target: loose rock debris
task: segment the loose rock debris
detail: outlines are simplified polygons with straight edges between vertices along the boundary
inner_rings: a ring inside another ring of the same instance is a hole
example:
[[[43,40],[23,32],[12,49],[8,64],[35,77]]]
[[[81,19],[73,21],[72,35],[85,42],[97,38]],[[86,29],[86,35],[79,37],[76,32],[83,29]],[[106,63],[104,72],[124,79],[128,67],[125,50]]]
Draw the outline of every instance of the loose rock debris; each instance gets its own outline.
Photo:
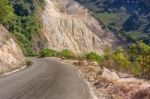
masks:
[[[150,99],[150,85],[148,81],[141,79],[134,78],[133,76],[130,76],[126,74],[121,73],[121,76],[115,72],[110,70],[106,68],[102,68],[95,62],[82,61],[78,61],[73,63],[75,65],[80,69],[84,76],[90,83],[93,88],[94,91],[98,97],[98,99]]]

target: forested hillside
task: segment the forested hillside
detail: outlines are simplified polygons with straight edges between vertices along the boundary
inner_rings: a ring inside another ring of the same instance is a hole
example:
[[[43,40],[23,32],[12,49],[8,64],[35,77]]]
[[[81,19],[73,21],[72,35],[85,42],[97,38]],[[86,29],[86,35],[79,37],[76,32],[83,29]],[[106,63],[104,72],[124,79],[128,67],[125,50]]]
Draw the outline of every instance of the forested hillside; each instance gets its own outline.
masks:
[[[142,40],[146,43],[149,44],[150,44],[150,1],[148,0],[76,0],[86,7],[89,8],[95,17],[99,18],[99,20],[103,22],[104,26],[104,28],[109,29],[118,33],[118,35],[124,38],[125,40],[126,38],[129,40],[135,42]]]
[[[38,33],[40,29],[40,21],[38,15],[44,4],[44,0],[1,0],[0,3],[1,7],[0,12],[0,23],[4,25],[16,38],[21,48],[25,55],[32,55],[34,54],[31,48],[31,43],[32,37],[36,34],[34,33]]]

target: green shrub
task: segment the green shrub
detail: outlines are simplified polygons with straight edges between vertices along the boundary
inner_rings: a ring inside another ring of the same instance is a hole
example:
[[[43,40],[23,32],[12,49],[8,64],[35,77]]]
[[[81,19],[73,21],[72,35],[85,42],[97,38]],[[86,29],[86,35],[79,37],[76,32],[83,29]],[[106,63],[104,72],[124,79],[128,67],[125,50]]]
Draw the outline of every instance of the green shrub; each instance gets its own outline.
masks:
[[[119,64],[120,67],[118,68],[123,68],[127,70],[131,73],[135,75],[136,76],[145,76],[143,77],[150,75],[150,46],[142,42],[140,42],[136,44],[131,44],[128,48],[126,52],[125,52],[123,48],[120,47],[115,50],[111,55],[112,60],[116,63]]]
[[[14,34],[13,34],[16,38],[21,49],[24,54],[24,55],[29,56],[33,56],[34,52],[33,54],[32,48],[29,41],[28,40],[24,35],[18,32],[14,32]]]
[[[64,49],[58,53],[59,58],[60,57],[73,58],[74,56],[73,52],[71,52],[71,51],[67,49]]]
[[[44,49],[39,52],[40,57],[52,57],[57,55],[57,51],[56,51],[52,49]]]
[[[87,53],[85,56],[86,59],[99,62],[103,60],[103,57],[98,54],[94,52],[89,52],[91,53]]]
[[[128,58],[124,52],[123,48],[120,47],[116,49],[112,54],[112,59],[116,62],[122,66],[127,69],[129,69],[130,61],[129,62]]]
[[[136,63],[132,64],[131,69],[131,73],[136,76],[141,76],[142,74],[142,69],[139,65],[138,63],[134,64]]]
[[[44,49],[39,52],[40,57],[60,57],[73,58],[74,56],[73,52],[72,52],[69,50],[68,49],[64,49],[58,52],[52,49]]]

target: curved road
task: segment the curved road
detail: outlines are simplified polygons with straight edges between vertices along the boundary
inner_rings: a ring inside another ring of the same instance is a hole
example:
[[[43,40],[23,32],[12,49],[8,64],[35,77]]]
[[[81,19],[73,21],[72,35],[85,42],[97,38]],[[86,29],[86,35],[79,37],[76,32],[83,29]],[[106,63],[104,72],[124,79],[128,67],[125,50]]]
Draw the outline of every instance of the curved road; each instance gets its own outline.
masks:
[[[66,65],[56,61],[46,59],[30,58],[30,60],[34,63],[30,67],[26,69],[13,74],[9,76],[0,78],[0,99],[92,99],[91,96],[89,87],[87,85],[84,80],[79,74],[77,70],[77,69],[72,66]]]

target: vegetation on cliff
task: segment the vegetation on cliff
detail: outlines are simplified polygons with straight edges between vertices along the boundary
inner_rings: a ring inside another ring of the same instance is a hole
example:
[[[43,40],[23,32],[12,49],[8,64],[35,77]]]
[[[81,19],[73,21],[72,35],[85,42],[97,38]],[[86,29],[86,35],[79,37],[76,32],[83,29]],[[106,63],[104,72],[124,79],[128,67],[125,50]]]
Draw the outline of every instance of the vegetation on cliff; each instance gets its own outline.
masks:
[[[0,3],[2,6],[0,10],[0,23],[4,25],[16,38],[21,48],[25,55],[32,55],[34,54],[32,50],[31,43],[32,38],[35,34],[39,32],[40,28],[40,21],[38,16],[39,12],[39,10],[41,10],[44,5],[44,0],[1,0]]]

